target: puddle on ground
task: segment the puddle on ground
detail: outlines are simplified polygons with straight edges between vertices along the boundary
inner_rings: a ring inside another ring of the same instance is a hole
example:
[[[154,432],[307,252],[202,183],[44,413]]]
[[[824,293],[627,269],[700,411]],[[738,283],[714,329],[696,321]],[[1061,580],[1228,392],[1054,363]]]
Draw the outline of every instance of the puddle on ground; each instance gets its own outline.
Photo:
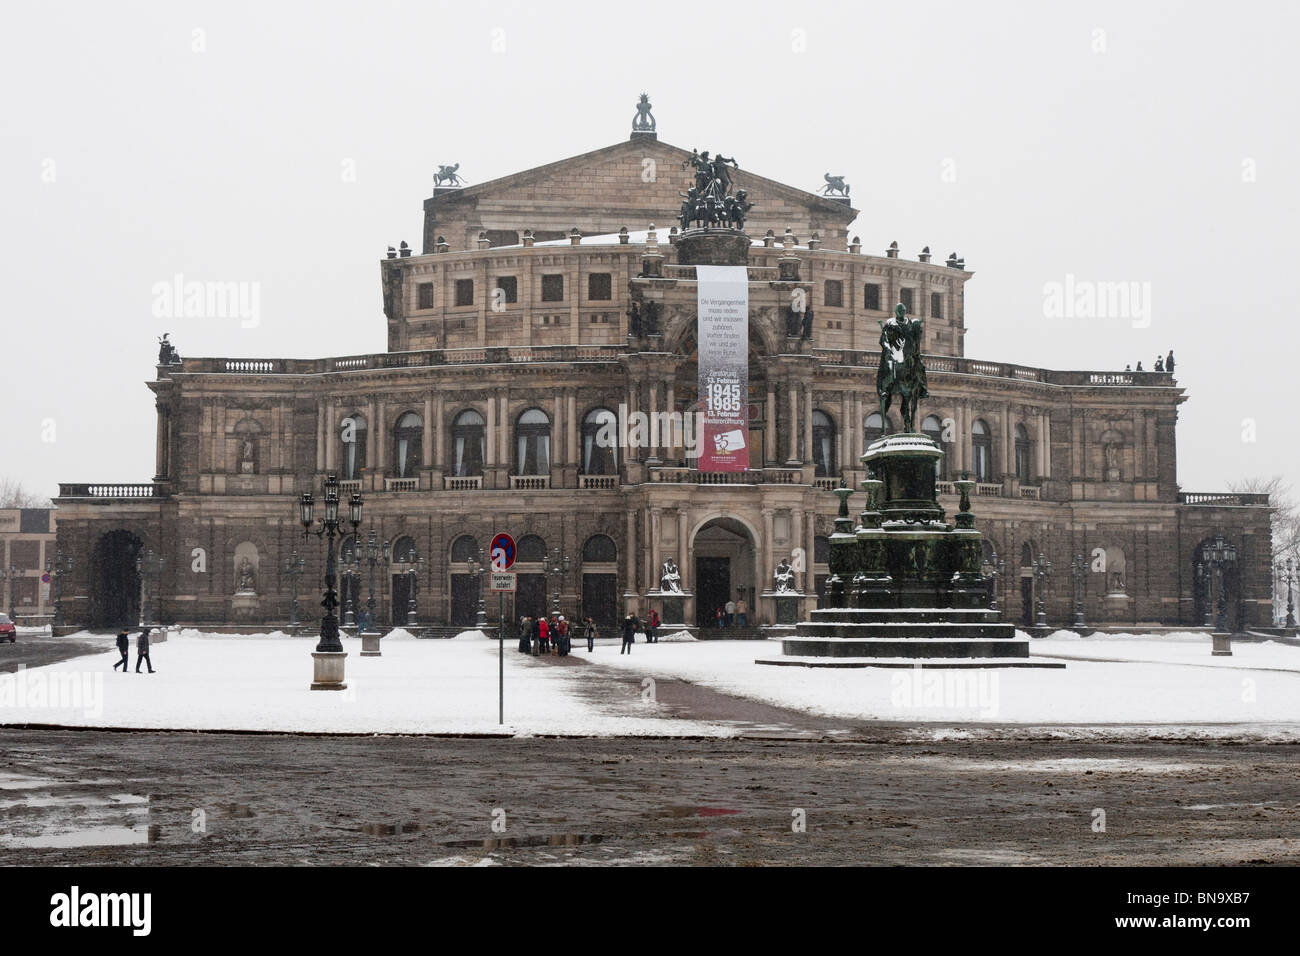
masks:
[[[69,788],[84,784],[112,783],[116,781],[38,778],[6,774],[0,776],[0,789],[12,795],[0,802],[0,812],[18,811],[13,820],[7,820],[7,832],[0,833],[0,848],[64,848],[122,846],[157,842],[162,832],[158,826],[148,824],[149,797],[141,794],[119,793],[98,794],[73,791],[53,792],[55,788]],[[38,819],[25,819],[20,811],[28,809],[42,810]]]

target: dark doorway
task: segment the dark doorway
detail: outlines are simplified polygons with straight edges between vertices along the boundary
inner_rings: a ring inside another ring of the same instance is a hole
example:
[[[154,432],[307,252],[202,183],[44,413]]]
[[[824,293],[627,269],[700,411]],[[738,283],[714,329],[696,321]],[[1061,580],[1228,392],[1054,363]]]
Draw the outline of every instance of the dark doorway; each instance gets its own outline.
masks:
[[[1021,599],[1021,627],[1028,628],[1034,625],[1034,593],[1033,578],[1027,576],[1020,579]]]
[[[536,618],[547,614],[546,575],[538,573],[518,573],[517,578],[517,592],[515,596],[516,617],[525,616]]]
[[[93,552],[91,571],[91,625],[97,627],[132,627],[140,621],[141,580],[135,564],[143,546],[137,536],[125,530],[118,530],[102,535]]]
[[[393,574],[392,579],[392,602],[390,623],[395,626],[404,626],[407,622],[411,589],[411,574]]]
[[[476,623],[479,591],[478,576],[469,574],[452,574],[451,579],[451,624],[456,626],[471,627]]]
[[[595,622],[602,636],[613,636],[618,622],[618,615],[616,575],[611,573],[585,573],[582,577],[582,615],[591,617]]]
[[[696,563],[697,627],[717,627],[717,609],[724,606],[731,597],[730,557],[697,556]]]

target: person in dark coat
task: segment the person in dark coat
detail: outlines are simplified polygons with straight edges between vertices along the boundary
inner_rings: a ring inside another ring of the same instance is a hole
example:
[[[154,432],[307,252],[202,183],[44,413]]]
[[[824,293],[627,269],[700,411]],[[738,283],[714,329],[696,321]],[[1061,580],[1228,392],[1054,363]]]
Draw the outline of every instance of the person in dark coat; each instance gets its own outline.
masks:
[[[150,628],[145,628],[140,632],[137,642],[137,660],[135,672],[140,674],[140,666],[142,662],[147,663],[149,674],[155,672],[152,666],[150,655],[150,644],[149,640]]]
[[[631,647],[634,641],[634,636],[637,625],[636,619],[633,614],[628,614],[625,618],[622,624],[622,645],[620,653],[631,653]]]
[[[120,665],[124,674],[128,672],[129,668],[129,636],[127,630],[121,630],[117,636],[116,642],[116,646],[122,658],[112,666],[115,671]]]
[[[531,650],[531,621],[525,616],[521,616],[519,622],[519,640],[518,649],[520,653],[528,654]]]
[[[594,651],[594,642],[596,635],[596,628],[594,621],[590,616],[585,619],[585,635],[589,653]]]
[[[542,620],[539,618],[532,620],[532,652],[533,656],[539,656],[542,652]]]

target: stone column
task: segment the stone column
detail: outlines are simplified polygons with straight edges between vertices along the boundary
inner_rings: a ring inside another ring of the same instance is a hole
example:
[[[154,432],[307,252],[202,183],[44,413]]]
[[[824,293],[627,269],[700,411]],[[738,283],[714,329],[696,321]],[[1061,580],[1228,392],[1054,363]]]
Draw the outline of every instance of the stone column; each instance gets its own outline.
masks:
[[[382,484],[382,478],[385,473],[387,464],[387,452],[388,444],[386,430],[386,402],[381,400],[377,404],[376,418],[373,427],[375,437],[377,456],[375,460],[375,472]]]
[[[337,446],[336,433],[337,413],[335,404],[331,402],[326,407],[325,436],[325,472],[335,472],[336,466],[336,450]]]
[[[435,394],[434,409],[434,414],[438,422],[438,428],[437,432],[438,438],[437,444],[434,450],[434,465],[440,471],[445,471],[445,458],[447,442],[444,435],[449,433],[449,423],[445,422],[445,406],[443,392],[439,391]]]
[[[626,533],[627,537],[625,558],[626,574],[624,592],[625,598],[636,593],[636,576],[639,557],[637,546],[636,523],[636,512],[633,508],[626,511]]]
[[[794,547],[803,547],[803,512],[797,507],[791,509],[791,540]],[[804,572],[796,572],[796,589],[805,590],[804,584],[807,570],[811,565],[811,555],[805,553]]]
[[[327,412],[326,404],[318,400],[317,405],[316,453],[315,472],[320,473],[325,470],[326,438],[328,431],[326,424]]]
[[[667,382],[666,387],[665,411],[669,413],[669,420],[674,421],[672,417],[676,411],[675,388],[672,382]],[[683,459],[683,454],[678,453],[679,444],[677,440],[678,435],[671,435],[665,452],[668,458],[675,461]]]
[[[567,396],[567,413],[566,418],[567,436],[566,465],[575,466],[579,463],[579,450],[577,438],[578,430],[576,399],[576,389],[569,388]]]
[[[508,472],[512,456],[511,444],[512,440],[509,411],[509,391],[499,396],[500,409],[498,417],[498,431],[500,438],[498,462],[501,467]]]
[[[763,526],[763,540],[759,543],[758,552],[761,565],[757,572],[756,591],[760,592],[769,589],[773,586],[772,574],[775,566],[774,557],[774,513],[772,509],[766,508],[762,510]]]
[[[804,440],[803,445],[803,461],[807,464],[812,464],[815,460],[813,444],[813,428],[812,424],[813,400],[813,388],[811,383],[804,384],[803,421]]]
[[[678,527],[678,567],[681,578],[681,586],[683,591],[690,590],[691,586],[688,582],[687,569],[689,565],[689,551],[687,539],[688,531],[688,517],[686,508],[679,506],[677,513]]]
[[[366,447],[367,476],[370,480],[369,486],[370,490],[374,490],[374,477],[377,473],[377,454],[376,443],[378,438],[379,426],[376,414],[376,403],[373,398],[367,403],[366,418],[367,416]]]
[[[497,444],[496,419],[496,409],[497,405],[496,396],[489,396],[487,400],[485,438],[485,458],[484,465],[485,469],[495,465],[495,455]]]
[[[649,511],[650,525],[649,536],[650,548],[650,558],[647,579],[647,589],[654,587],[660,559],[659,549],[661,548],[661,509],[653,506]]]
[[[659,459],[659,450],[662,437],[659,433],[657,418],[659,383],[652,378],[647,382],[649,410],[649,459]]]
[[[1014,431],[1010,421],[1011,409],[1009,403],[1004,402],[1002,406],[1002,446],[1000,458],[1002,466],[1002,474],[1009,475],[1014,473],[1013,442]]]
[[[792,382],[786,386],[789,394],[789,407],[788,440],[789,447],[788,464],[794,464],[798,462],[798,436],[799,428],[798,405],[798,385]]]
[[[424,402],[424,415],[422,441],[422,468],[431,468],[433,464],[434,449],[433,444],[433,423],[434,405],[432,399],[426,395]]]
[[[553,397],[553,414],[551,428],[550,452],[552,471],[557,471],[556,466],[563,466],[567,453],[567,444],[565,440],[563,406],[563,397],[560,392],[556,392]]]
[[[849,470],[851,447],[850,412],[851,405],[850,394],[846,391],[841,393],[840,425],[838,431],[838,455],[840,471],[842,475]]]
[[[764,465],[769,461],[774,463],[779,461],[777,418],[777,407],[775,383],[769,379],[767,390],[766,415],[764,445],[764,461],[759,464]]]

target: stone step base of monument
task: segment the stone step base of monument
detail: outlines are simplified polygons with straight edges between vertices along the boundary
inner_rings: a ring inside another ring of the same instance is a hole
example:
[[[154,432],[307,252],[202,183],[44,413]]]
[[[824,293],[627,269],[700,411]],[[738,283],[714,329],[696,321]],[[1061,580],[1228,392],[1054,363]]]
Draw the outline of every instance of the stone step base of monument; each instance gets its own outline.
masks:
[[[813,623],[804,622],[797,625],[795,638],[816,639],[873,639],[892,640],[905,639],[926,641],[940,639],[999,640],[1010,641],[1015,639],[1015,625],[999,623],[890,622],[886,623],[867,622]]]
[[[996,624],[1001,621],[1000,611],[983,608],[968,609],[950,608],[911,608],[884,607],[880,608],[827,608],[812,610],[807,623],[915,623],[919,622]]]
[[[926,638],[882,637],[824,638],[797,636],[781,639],[783,655],[789,657],[838,658],[893,658],[916,659],[951,658],[991,658],[1024,659],[1029,658],[1029,641],[1025,639],[980,638],[939,636]]]
[[[796,656],[755,659],[756,664],[781,666],[828,668],[888,668],[899,669],[912,668],[935,669],[1043,668],[1062,669],[1066,667],[1065,663],[1006,657],[966,658],[855,658]]]

